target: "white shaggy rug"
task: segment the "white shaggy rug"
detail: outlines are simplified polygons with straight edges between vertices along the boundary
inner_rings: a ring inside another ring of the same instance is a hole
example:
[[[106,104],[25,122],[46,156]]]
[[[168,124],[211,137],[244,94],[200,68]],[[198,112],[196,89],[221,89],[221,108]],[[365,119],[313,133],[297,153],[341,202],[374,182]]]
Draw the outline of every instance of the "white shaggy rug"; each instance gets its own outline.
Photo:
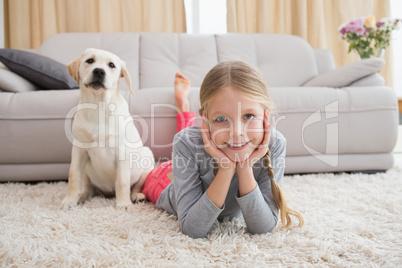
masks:
[[[181,233],[178,222],[175,217],[155,208],[151,203],[135,204],[131,211],[124,212],[114,209],[114,199],[95,198],[81,206],[67,211],[60,210],[60,203],[67,189],[67,182],[45,183],[30,185],[17,183],[0,184],[0,267],[211,267],[286,267],[290,266],[305,267],[402,267],[402,163],[387,172],[372,175],[358,174],[321,174],[284,177],[283,188],[288,197],[289,205],[303,214],[306,223],[302,229],[280,230],[270,234],[252,235],[247,232],[243,220],[239,219],[215,224],[206,239],[192,239]]]

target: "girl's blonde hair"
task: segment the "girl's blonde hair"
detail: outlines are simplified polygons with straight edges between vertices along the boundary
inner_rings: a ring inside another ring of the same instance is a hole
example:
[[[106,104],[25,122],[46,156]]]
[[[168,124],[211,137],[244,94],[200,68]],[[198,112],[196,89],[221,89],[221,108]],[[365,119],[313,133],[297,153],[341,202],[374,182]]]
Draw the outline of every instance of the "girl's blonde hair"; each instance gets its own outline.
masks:
[[[213,98],[222,90],[230,88],[241,92],[247,95],[254,100],[260,103],[266,111],[271,111],[273,108],[273,104],[268,95],[266,83],[259,72],[244,62],[236,61],[226,61],[218,64],[210,70],[204,79],[200,89],[200,99],[201,107],[199,111],[200,115],[207,114],[208,106]],[[279,185],[275,182],[273,169],[271,163],[269,148],[265,156],[265,163],[268,168],[268,173],[271,183],[271,188],[274,199],[277,206],[280,211],[280,216],[283,227],[287,228],[291,226],[291,220],[290,215],[297,217],[299,221],[298,227],[302,226],[304,222],[303,218],[301,214],[287,207],[286,201]]]

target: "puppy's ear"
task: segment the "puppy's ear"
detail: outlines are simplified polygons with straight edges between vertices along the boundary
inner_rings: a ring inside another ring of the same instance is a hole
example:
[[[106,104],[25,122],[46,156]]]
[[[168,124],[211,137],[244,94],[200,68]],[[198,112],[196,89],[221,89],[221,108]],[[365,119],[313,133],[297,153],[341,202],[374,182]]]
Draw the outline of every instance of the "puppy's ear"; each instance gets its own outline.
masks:
[[[120,77],[124,77],[127,84],[132,94],[135,95],[133,89],[132,90],[132,85],[131,78],[127,70],[127,69],[126,65],[124,61],[121,61],[121,72]]]
[[[77,81],[79,87],[80,83],[80,79],[79,70],[81,59],[83,55],[82,53],[82,55],[78,57],[70,63],[67,66],[68,71],[71,76]]]

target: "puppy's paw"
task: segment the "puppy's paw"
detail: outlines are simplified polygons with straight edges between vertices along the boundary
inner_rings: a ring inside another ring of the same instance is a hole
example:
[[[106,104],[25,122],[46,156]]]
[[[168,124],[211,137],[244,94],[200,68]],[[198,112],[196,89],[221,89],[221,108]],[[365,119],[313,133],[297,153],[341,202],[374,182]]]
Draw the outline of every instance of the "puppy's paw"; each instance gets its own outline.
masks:
[[[125,211],[129,210],[130,206],[131,208],[133,204],[130,202],[116,202],[116,207],[118,210],[122,210]]]
[[[66,196],[62,201],[61,206],[62,209],[65,210],[69,209],[69,208],[77,206],[79,197],[70,196]]]
[[[146,196],[142,193],[132,193],[131,196],[131,201],[135,203],[142,202],[146,200]]]

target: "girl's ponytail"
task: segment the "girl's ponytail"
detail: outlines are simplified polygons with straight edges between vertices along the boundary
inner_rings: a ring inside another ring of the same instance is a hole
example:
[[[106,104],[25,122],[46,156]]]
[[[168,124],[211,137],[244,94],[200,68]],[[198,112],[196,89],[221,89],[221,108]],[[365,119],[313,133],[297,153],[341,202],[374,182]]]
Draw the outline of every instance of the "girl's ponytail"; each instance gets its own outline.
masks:
[[[268,168],[268,175],[271,181],[271,189],[274,199],[275,202],[277,206],[280,211],[280,215],[281,221],[283,226],[279,229],[283,228],[287,228],[291,226],[291,220],[290,215],[297,217],[299,221],[299,225],[296,227],[302,227],[304,222],[302,215],[296,211],[291,209],[287,207],[286,201],[280,188],[273,178],[274,178],[274,174],[273,169],[271,165],[270,155],[270,151],[268,150],[265,156],[265,162]]]

